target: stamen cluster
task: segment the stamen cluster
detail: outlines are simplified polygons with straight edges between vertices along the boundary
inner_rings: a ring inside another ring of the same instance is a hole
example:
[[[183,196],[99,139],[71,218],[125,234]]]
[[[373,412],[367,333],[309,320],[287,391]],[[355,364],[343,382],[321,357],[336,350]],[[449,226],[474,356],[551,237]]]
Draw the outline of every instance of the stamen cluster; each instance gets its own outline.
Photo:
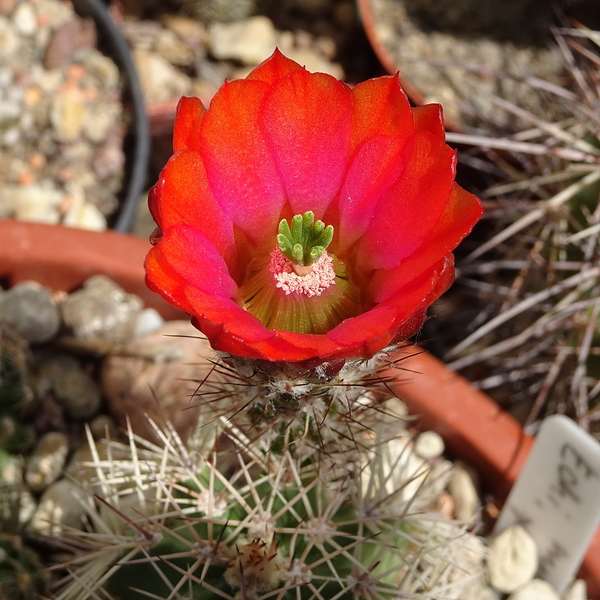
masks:
[[[269,269],[277,281],[276,287],[281,289],[288,295],[294,293],[302,294],[310,297],[319,296],[328,288],[335,283],[335,273],[332,257],[325,251],[313,265],[310,272],[305,275],[300,275],[295,272],[293,263],[283,254],[279,248],[277,248],[271,252],[271,258]]]

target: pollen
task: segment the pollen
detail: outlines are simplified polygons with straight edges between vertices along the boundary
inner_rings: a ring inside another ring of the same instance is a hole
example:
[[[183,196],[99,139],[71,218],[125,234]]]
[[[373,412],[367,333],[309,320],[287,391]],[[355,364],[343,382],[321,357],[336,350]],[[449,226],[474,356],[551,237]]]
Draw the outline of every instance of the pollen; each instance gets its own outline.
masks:
[[[271,258],[269,268],[277,282],[276,287],[282,289],[286,295],[295,293],[305,295],[309,297],[320,296],[326,289],[335,284],[336,273],[334,269],[332,257],[325,251],[316,262],[311,265],[310,272],[304,275],[297,274],[293,264],[282,252],[278,247],[271,252]]]

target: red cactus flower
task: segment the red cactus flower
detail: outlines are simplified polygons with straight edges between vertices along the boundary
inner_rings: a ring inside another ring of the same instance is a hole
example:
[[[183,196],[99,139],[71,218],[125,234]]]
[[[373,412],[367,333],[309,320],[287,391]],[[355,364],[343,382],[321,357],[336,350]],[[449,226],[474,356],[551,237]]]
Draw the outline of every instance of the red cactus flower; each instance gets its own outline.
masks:
[[[427,309],[454,281],[453,250],[481,216],[480,201],[454,183],[456,153],[445,144],[441,108],[435,104],[412,109],[396,77],[383,77],[363,82],[352,89],[326,74],[312,74],[277,51],[244,79],[224,83],[207,110],[197,98],[181,99],[174,127],[174,153],[150,194],[150,210],[158,225],[146,263],[148,286],[188,313],[216,350],[243,357],[310,364],[350,357],[370,357],[390,343],[409,337],[421,327]]]

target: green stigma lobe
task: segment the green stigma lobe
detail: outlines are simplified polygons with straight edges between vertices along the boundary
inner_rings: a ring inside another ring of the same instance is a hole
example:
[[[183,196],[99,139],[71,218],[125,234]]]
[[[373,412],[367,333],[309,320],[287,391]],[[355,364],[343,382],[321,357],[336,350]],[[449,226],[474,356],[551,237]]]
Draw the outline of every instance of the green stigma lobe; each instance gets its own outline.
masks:
[[[304,215],[298,214],[291,219],[291,228],[286,219],[282,219],[278,227],[277,243],[279,248],[286,258],[295,264],[302,266],[309,266],[315,263],[323,254],[333,238],[334,228],[330,225],[326,226],[321,220],[314,221],[314,215],[313,211],[306,211]]]

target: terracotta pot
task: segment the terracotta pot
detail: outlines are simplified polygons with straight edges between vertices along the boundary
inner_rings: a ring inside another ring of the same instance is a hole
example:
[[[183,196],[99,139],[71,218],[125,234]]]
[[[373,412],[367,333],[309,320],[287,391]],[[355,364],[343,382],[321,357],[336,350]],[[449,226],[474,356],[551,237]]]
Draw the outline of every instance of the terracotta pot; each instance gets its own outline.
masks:
[[[53,289],[69,291],[77,287],[93,274],[104,274],[111,278],[128,292],[139,295],[148,306],[154,307],[167,319],[181,318],[182,313],[172,307],[155,294],[149,291],[145,284],[143,264],[150,245],[146,240],[126,234],[113,231],[95,232],[61,226],[28,223],[11,220],[0,220],[0,279],[4,285],[11,285],[24,280],[34,280]]]
[[[524,434],[520,425],[485,394],[475,389],[461,376],[448,370],[443,363],[416,347],[411,347],[396,357],[404,371],[400,378],[396,369],[381,374],[394,378],[389,387],[407,404],[412,414],[419,416],[418,423],[422,428],[435,431],[444,437],[447,447],[454,456],[464,459],[478,468],[488,488],[500,502],[504,500],[520,471],[532,445],[532,438]],[[79,285],[91,275],[100,273],[109,276],[127,291],[140,295],[148,305],[156,308],[166,318],[181,318],[182,313],[172,308],[145,287],[143,264],[150,243],[140,238],[110,231],[100,233],[62,227],[0,220],[0,280],[9,285],[28,279],[34,279],[49,287],[68,291]],[[600,600],[600,534],[596,533],[579,575],[588,581],[588,598]]]

